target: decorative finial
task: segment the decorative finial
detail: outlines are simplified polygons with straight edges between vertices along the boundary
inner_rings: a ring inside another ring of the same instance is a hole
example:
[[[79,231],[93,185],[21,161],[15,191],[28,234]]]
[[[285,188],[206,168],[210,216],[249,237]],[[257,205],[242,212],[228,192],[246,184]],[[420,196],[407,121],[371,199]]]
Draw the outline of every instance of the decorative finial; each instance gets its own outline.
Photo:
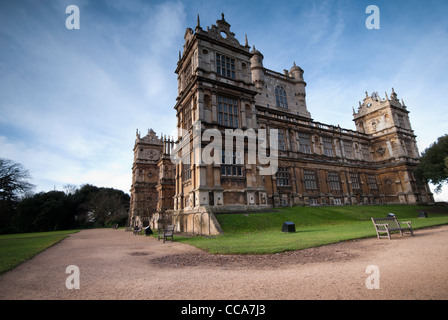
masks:
[[[249,47],[248,43],[247,34],[245,34],[245,46],[248,47]]]
[[[386,100],[390,100],[389,99],[386,91],[385,94]]]
[[[181,53],[179,49],[179,62],[181,59]]]
[[[222,16],[222,20],[225,20],[223,11],[221,15]]]
[[[197,28],[201,28],[200,25],[200,21],[199,14],[197,14]]]

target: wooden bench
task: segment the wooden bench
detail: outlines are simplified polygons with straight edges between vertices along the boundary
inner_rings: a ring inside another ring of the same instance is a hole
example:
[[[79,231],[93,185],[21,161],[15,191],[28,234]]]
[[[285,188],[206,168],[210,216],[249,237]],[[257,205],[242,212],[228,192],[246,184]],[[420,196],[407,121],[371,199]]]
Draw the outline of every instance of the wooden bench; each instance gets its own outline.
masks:
[[[142,230],[142,228],[140,227],[136,227],[138,226],[134,227],[133,232],[134,235],[140,234]]]
[[[174,229],[174,225],[168,225],[165,229],[159,228],[158,231],[158,241],[162,238],[164,243],[165,241],[165,240],[171,237],[171,241],[173,241]]]
[[[384,237],[388,237],[389,241],[391,238],[391,232],[395,231],[399,231],[402,237],[404,233],[409,232],[413,236],[414,236],[410,221],[400,222],[407,224],[407,227],[403,227],[394,215],[393,217],[375,218],[372,217],[371,219],[375,227],[378,239]]]

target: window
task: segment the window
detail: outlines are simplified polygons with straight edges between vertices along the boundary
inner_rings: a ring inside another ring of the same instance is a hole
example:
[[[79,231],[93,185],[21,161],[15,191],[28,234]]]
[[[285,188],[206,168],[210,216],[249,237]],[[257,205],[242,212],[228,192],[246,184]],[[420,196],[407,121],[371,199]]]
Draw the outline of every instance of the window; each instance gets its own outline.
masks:
[[[238,117],[239,113],[238,110],[237,101],[238,100],[226,97],[218,96],[218,121],[220,125],[238,128]]]
[[[191,115],[190,102],[189,104],[188,102],[187,107],[185,107],[183,112],[184,114],[183,119],[184,125],[184,129],[190,129],[192,126],[192,119]]]
[[[309,190],[314,190],[318,189],[317,187],[317,183],[316,172],[312,170],[304,170],[305,186],[306,189]]]
[[[304,153],[311,154],[311,148],[310,139],[310,135],[305,133],[300,133],[298,134],[299,138],[299,151]]]
[[[184,87],[186,87],[188,82],[189,82],[192,74],[191,71],[191,62],[188,62],[187,66],[185,68],[182,73],[184,83]]]
[[[361,147],[363,158],[363,159],[368,161],[369,159],[370,161],[370,156],[369,147],[368,145],[362,144]]]
[[[357,189],[361,189],[360,181],[358,173],[350,173],[350,175],[351,185],[353,190]]]
[[[278,129],[278,150],[282,150],[282,151],[286,150],[285,142],[284,131],[282,129]]]
[[[367,175],[367,179],[369,186],[371,190],[377,190],[378,188],[376,179],[374,175]]]
[[[333,200],[333,204],[336,205],[342,205],[342,203],[341,198],[334,198]]]
[[[332,138],[328,137],[323,137],[322,140],[323,142],[324,154],[327,156],[333,157],[334,155],[333,147]]]
[[[235,59],[232,59],[223,55],[217,53],[216,56],[216,60],[217,74],[228,78],[235,79]]]
[[[318,200],[317,198],[309,198],[309,201],[308,202],[310,206],[315,206],[319,205]]]
[[[289,180],[290,178],[289,171],[288,173],[288,168],[283,167],[279,167],[277,172],[276,175],[277,179],[276,180],[277,182],[277,186],[289,186],[290,184]]]
[[[344,141],[343,143],[344,147],[345,157],[348,158],[353,158],[353,147],[352,142],[348,141]]]
[[[407,154],[409,157],[413,157],[414,155],[414,154],[411,141],[407,140],[409,141],[405,141],[405,145]]]
[[[191,171],[190,158],[190,154],[183,156],[182,158],[182,178],[184,182],[191,179]]]
[[[243,164],[242,158],[242,154],[239,152],[227,152],[223,150],[222,153],[221,176],[237,177],[239,176],[239,177],[243,176],[242,164]]]
[[[286,92],[284,88],[280,86],[277,85],[275,88],[276,101],[276,105],[277,107],[281,107],[286,109],[288,108]]]
[[[328,172],[328,180],[330,185],[330,189],[333,190],[341,190],[341,188],[339,176],[337,172]]]
[[[398,123],[398,127],[406,128],[406,124],[404,118],[404,116],[402,115],[397,115]]]

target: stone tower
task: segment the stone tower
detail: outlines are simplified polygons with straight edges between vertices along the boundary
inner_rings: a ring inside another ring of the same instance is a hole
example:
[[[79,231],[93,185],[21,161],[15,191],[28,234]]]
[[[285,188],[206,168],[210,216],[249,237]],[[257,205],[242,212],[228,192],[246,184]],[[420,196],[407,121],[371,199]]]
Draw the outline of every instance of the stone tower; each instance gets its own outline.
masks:
[[[151,128],[145,137],[141,137],[137,130],[134,148],[134,161],[132,170],[131,200],[130,204],[129,225],[133,226],[137,225],[144,226],[148,225],[153,215],[157,213],[164,213],[173,208],[174,182],[174,165],[170,159],[170,154],[173,148],[174,142],[171,138],[161,137],[159,138]],[[164,219],[166,215],[158,215],[157,219]]]
[[[134,161],[132,169],[132,174],[131,197],[129,223],[131,226],[148,224],[149,218],[157,209],[158,201],[158,192],[156,188],[159,181],[159,174],[158,163],[162,154],[163,142],[151,128],[143,138],[137,130],[136,134],[136,138],[134,146]]]
[[[389,99],[386,92],[384,100],[375,92],[369,96],[367,92],[363,102],[359,104],[358,112],[353,113],[357,131],[370,135],[370,145],[372,160],[379,165],[378,175],[383,186],[385,195],[389,194],[387,202],[412,203],[427,202],[426,195],[430,193],[426,184],[418,183],[414,176],[414,170],[418,164],[419,153],[416,142],[416,138],[409,119],[409,112],[403,100],[400,102],[393,88]]]

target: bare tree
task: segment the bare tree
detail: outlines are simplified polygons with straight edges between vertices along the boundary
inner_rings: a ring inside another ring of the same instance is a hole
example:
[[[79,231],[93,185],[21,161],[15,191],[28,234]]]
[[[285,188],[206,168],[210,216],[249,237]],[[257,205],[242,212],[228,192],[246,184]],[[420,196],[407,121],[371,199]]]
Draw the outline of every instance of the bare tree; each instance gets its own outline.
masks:
[[[34,185],[29,182],[30,176],[29,171],[25,169],[22,165],[11,160],[5,159],[0,158],[0,201],[18,201],[22,197],[32,192]]]
[[[30,178],[30,174],[22,165],[11,160],[0,158],[0,229],[3,234],[5,228],[10,228],[12,218],[15,214],[17,205],[21,199],[23,197],[31,193],[31,192],[34,187],[35,186],[28,182]]]

